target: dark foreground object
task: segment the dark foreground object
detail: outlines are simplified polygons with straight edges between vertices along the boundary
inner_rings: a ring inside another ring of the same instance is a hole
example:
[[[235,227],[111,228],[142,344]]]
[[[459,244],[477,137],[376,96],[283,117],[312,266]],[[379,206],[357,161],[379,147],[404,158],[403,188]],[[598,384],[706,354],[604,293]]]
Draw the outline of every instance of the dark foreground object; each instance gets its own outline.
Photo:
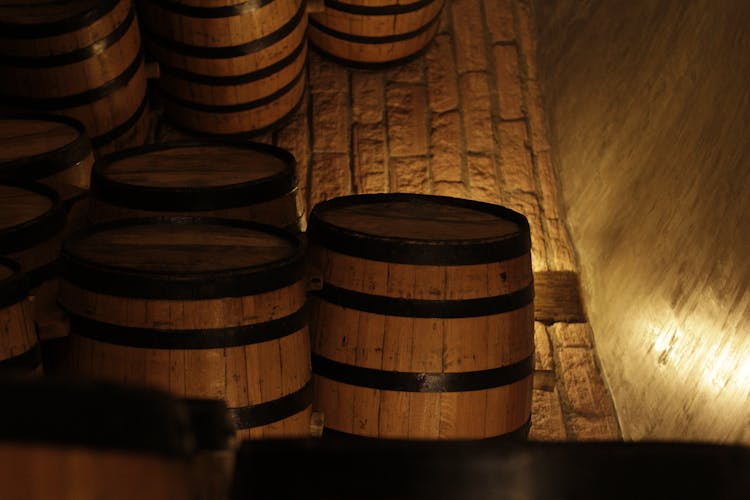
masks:
[[[746,499],[750,493],[750,449],[745,447],[679,443],[530,443],[499,446],[468,442],[375,442],[365,445],[306,440],[245,442],[238,455],[232,496],[233,500],[279,498],[373,499],[520,499],[529,500],[650,499]]]

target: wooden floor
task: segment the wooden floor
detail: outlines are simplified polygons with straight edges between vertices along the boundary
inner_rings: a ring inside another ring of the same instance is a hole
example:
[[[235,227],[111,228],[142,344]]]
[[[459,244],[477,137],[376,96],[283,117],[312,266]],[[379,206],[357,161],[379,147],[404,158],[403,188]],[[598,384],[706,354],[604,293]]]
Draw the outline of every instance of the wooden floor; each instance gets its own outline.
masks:
[[[323,200],[350,193],[413,192],[463,197],[503,204],[528,216],[532,229],[532,253],[536,284],[536,340],[538,377],[535,382],[531,440],[572,440],[617,439],[621,436],[610,395],[601,376],[591,332],[579,297],[577,260],[565,226],[557,179],[551,160],[537,77],[533,20],[528,3],[521,0],[448,0],[439,33],[424,56],[400,68],[380,72],[350,71],[312,53],[309,60],[309,90],[301,107],[285,127],[256,139],[289,149],[297,158],[301,200],[308,208]],[[184,137],[157,118],[153,139],[158,142]]]

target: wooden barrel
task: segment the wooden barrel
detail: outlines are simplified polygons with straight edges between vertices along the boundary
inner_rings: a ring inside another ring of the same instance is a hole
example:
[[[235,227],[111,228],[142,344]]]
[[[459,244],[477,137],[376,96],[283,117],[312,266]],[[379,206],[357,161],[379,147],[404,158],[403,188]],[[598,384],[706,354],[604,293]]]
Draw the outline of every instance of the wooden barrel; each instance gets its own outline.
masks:
[[[745,500],[750,490],[750,450],[747,446],[676,442],[574,442],[506,444],[502,446],[481,442],[432,442],[376,441],[365,443],[331,443],[324,440],[285,440],[281,441],[243,443],[238,453],[231,500],[257,500],[302,498],[331,500],[374,499],[548,500],[557,499],[596,500],[669,499],[702,500],[706,499]],[[289,480],[290,470],[294,472],[294,480]]]
[[[24,274],[20,273],[20,266],[9,259],[0,258],[0,377],[20,375],[41,374],[42,370],[42,360],[33,319],[32,306],[28,296],[29,291],[28,282]]]
[[[160,64],[159,88],[164,99],[165,115],[176,127],[207,135],[233,135],[258,134],[275,127],[294,111],[301,101],[305,89],[307,45],[306,40],[307,17],[305,0],[239,1],[212,0],[199,2],[183,0],[147,0],[142,3],[142,14],[150,52]]]
[[[236,445],[234,428],[224,401],[213,399],[186,399],[185,402],[190,412],[192,429],[195,436],[196,448],[191,460],[191,470],[190,475],[192,500],[214,500],[227,499],[235,463]]]
[[[130,0],[74,0],[69,2],[13,2],[0,4],[0,74],[0,104],[7,107],[26,110],[41,110],[69,116],[83,123],[94,146],[102,152],[144,142],[148,127],[146,108],[146,86],[140,37],[134,6]]]
[[[67,335],[67,324],[63,314],[56,304],[58,286],[57,269],[61,241],[65,230],[66,218],[64,208],[56,191],[46,186],[36,183],[2,183],[0,187],[0,255],[10,258],[19,263],[23,272],[27,275],[34,300],[34,320],[37,325],[43,351],[52,344],[47,343]]]
[[[71,371],[82,376],[147,385],[169,390],[182,397],[225,399],[240,439],[309,434],[311,406],[310,355],[305,303],[302,244],[296,236],[283,230],[258,223],[220,219],[156,218],[116,221],[92,227],[68,239],[62,249],[60,303],[69,314],[71,327]]]
[[[72,231],[83,226],[87,210],[87,196],[94,156],[91,144],[83,125],[76,120],[62,116],[25,113],[14,115],[0,115],[0,180],[28,180],[40,182],[51,187],[57,191],[68,213],[68,230]]]
[[[444,0],[421,0],[406,2],[359,0],[344,1],[334,0],[325,0],[325,8],[323,12],[311,14],[309,21],[309,36],[311,44],[318,50],[327,56],[345,65],[369,69],[377,69],[405,63],[422,54],[438,31]]]
[[[273,146],[249,142],[177,142],[145,146],[116,153],[98,160],[93,173],[90,219],[95,222],[156,215],[186,215],[219,217],[243,220],[253,220],[281,227],[298,228],[300,216],[296,203],[295,159],[289,152]]]
[[[0,414],[0,482],[3,498],[33,500],[57,499],[62,500],[133,500],[189,499],[186,476],[189,457],[194,447],[186,409],[179,401],[161,392],[110,385],[43,379],[33,382],[0,382],[0,399],[3,403],[3,410]]]
[[[318,204],[310,215],[307,234],[311,243],[310,260],[322,279],[322,287],[311,302],[312,359],[315,382],[315,407],[326,415],[324,437],[338,434],[397,439],[464,439],[525,437],[530,421],[533,361],[533,282],[530,258],[529,226],[525,217],[504,207],[455,198],[406,194],[344,196]]]

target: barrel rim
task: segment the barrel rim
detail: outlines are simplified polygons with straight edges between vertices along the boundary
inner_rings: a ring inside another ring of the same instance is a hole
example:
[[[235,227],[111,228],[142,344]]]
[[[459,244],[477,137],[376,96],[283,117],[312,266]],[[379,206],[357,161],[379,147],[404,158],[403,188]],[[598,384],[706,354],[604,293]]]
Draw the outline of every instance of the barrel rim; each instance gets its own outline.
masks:
[[[19,263],[11,259],[0,256],[0,266],[11,269],[12,273],[9,277],[0,280],[0,308],[4,308],[22,301],[27,297],[30,289],[28,278],[25,273],[21,272],[21,267]]]
[[[150,0],[148,3],[168,11],[188,17],[200,18],[205,19],[231,17],[254,12],[271,3],[276,0],[248,0],[233,4],[217,7],[206,7],[189,5],[171,0]]]
[[[1,181],[0,186],[9,186],[30,191],[50,199],[53,205],[45,212],[34,218],[23,223],[0,230],[0,246],[6,254],[24,250],[49,239],[64,229],[67,217],[64,206],[57,191],[45,185],[31,181]]]
[[[378,45],[391,44],[399,42],[411,40],[418,37],[432,28],[437,26],[442,16],[442,8],[434,17],[418,28],[409,32],[398,33],[380,36],[373,36],[359,35],[340,31],[329,27],[312,17],[309,20],[309,26],[314,29],[333,38],[347,42],[368,45]]]
[[[0,65],[18,68],[47,68],[68,65],[87,60],[101,54],[126,36],[134,24],[136,16],[135,7],[132,3],[124,20],[108,34],[86,46],[66,52],[50,55],[28,56],[18,56],[7,54],[0,54]]]
[[[342,2],[338,0],[325,0],[324,3],[326,8],[333,10],[355,15],[370,16],[401,15],[417,11],[426,7],[437,1],[443,0],[419,0],[405,4],[398,3],[376,6],[370,6],[366,5]]]
[[[26,23],[0,22],[0,31],[3,37],[23,39],[44,38],[69,33],[88,26],[109,14],[117,5],[122,0],[102,0],[90,8],[76,15],[56,21],[43,23]]]
[[[281,289],[300,281],[304,273],[305,242],[292,233],[274,226],[250,221],[217,218],[184,216],[180,217],[156,217],[125,219],[98,224],[81,230],[68,237],[63,243],[61,251],[61,278],[90,292],[126,297],[175,300],[195,300],[246,296]],[[277,236],[291,243],[295,252],[289,257],[268,263],[220,271],[180,272],[165,273],[123,268],[119,266],[92,262],[77,256],[71,249],[72,245],[93,234],[125,227],[160,224],[177,224],[214,225],[260,231]]]
[[[499,262],[527,254],[531,248],[530,228],[527,218],[522,214],[503,206],[461,198],[432,195],[405,193],[349,195],[330,199],[317,204],[309,214],[307,231],[310,241],[333,251],[351,256],[384,262],[423,265],[469,265]],[[497,216],[515,223],[520,227],[518,232],[502,238],[486,238],[470,240],[452,240],[430,241],[395,237],[377,236],[333,225],[320,219],[322,211],[363,204],[410,200],[421,200],[475,210]]]
[[[93,150],[84,125],[80,121],[66,116],[42,113],[4,113],[0,115],[0,120],[27,120],[46,121],[58,123],[69,126],[78,132],[78,137],[69,143],[52,150],[13,160],[0,162],[0,177],[7,178],[37,180],[57,173],[72,167],[85,159]],[[32,169],[32,173],[29,177],[28,170]]]
[[[0,396],[4,404],[0,417],[0,442],[33,443],[42,445],[142,452],[177,458],[187,458],[194,448],[194,436],[190,429],[188,409],[177,398],[157,389],[128,387],[121,384],[46,377],[38,380],[0,380]]]
[[[302,0],[297,10],[289,20],[275,31],[246,43],[230,46],[215,46],[193,45],[174,40],[156,33],[144,21],[144,30],[149,41],[178,54],[185,56],[209,59],[226,59],[245,56],[250,54],[254,54],[270,47],[280,42],[289,36],[300,26],[307,24],[306,10],[307,0]]]
[[[207,210],[234,208],[269,201],[292,192],[296,186],[297,180],[295,172],[296,160],[289,151],[275,146],[256,142],[215,139],[193,139],[141,146],[120,151],[104,156],[96,161],[92,170],[90,191],[93,198],[106,203],[128,208],[161,211],[169,211],[176,210],[193,212]],[[210,148],[219,146],[264,153],[283,162],[283,167],[281,171],[271,176],[233,184],[201,187],[162,187],[143,185],[119,181],[107,176],[107,170],[119,161],[155,152],[185,148],[198,147]]]

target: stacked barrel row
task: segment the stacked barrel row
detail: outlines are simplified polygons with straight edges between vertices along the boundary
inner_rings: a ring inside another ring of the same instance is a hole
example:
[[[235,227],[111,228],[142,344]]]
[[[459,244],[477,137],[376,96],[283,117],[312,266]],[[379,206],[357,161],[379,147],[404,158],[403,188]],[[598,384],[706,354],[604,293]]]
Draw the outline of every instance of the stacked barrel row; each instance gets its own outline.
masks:
[[[33,111],[65,115],[82,123],[95,148],[104,153],[134,144],[142,144],[146,137],[148,126],[144,56],[135,8],[131,0],[79,0],[71,2],[16,2],[0,4],[0,74],[0,106],[10,110]]]

